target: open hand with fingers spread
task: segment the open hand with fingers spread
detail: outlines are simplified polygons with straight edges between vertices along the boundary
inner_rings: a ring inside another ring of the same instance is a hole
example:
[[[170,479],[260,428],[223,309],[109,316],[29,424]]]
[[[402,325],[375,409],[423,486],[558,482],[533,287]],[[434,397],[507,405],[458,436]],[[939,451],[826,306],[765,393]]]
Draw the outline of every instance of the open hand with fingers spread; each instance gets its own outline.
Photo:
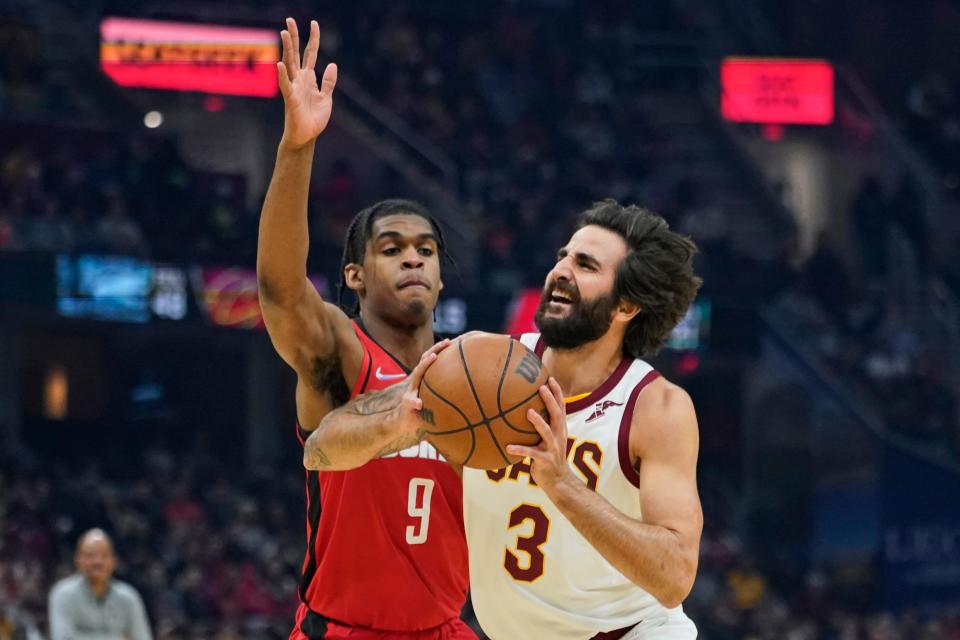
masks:
[[[565,399],[559,383],[551,376],[547,384],[540,387],[539,392],[544,401],[549,417],[549,424],[542,416],[532,409],[527,411],[527,418],[543,439],[538,446],[507,445],[507,452],[513,455],[518,455],[531,458],[531,477],[549,496],[556,485],[575,479],[567,462],[567,428]]]
[[[285,104],[285,119],[282,143],[298,149],[310,143],[325,130],[331,115],[333,104],[333,93],[337,79],[337,67],[333,62],[326,66],[319,87],[315,69],[319,46],[319,25],[314,19],[310,24],[310,33],[301,64],[299,34],[295,19],[286,18],[286,28],[280,32],[283,50],[282,60],[277,63],[279,86]]]

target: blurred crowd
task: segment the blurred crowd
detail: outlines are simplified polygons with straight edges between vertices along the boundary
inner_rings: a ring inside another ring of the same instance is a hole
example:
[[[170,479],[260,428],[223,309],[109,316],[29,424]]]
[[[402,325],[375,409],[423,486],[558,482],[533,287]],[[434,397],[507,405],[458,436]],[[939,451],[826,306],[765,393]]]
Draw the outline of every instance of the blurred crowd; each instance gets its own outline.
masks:
[[[924,295],[930,267],[929,242],[918,189],[906,178],[893,193],[885,193],[878,180],[868,176],[851,202],[850,220],[855,241],[841,248],[824,235],[820,238],[815,251],[801,267],[792,285],[781,290],[771,307],[781,320],[789,324],[794,336],[807,343],[830,364],[856,400],[878,410],[890,431],[921,444],[934,446],[960,462],[960,391],[957,387],[957,365],[935,331],[930,330],[926,309],[910,297],[912,287],[917,287],[916,295]],[[910,283],[896,286],[912,266],[915,273]]]
[[[357,73],[371,91],[422,135],[455,158],[461,167],[461,193],[470,211],[483,214],[478,223],[487,263],[493,265],[487,286],[500,291],[510,291],[545,272],[575,210],[600,197],[643,202],[661,212],[667,207],[655,197],[658,176],[649,167],[650,150],[657,142],[636,101],[618,85],[618,53],[621,42],[641,29],[655,30],[671,21],[661,3],[612,2],[601,5],[583,2],[502,6],[491,4],[435,12],[415,11],[411,2],[393,3],[386,16],[348,11],[324,21],[323,48],[347,72]]]
[[[23,461],[3,465],[0,485],[0,640],[40,639],[46,630],[46,597],[54,581],[71,573],[75,538],[90,526],[101,526],[113,535],[120,564],[117,576],[135,586],[143,596],[157,639],[223,640],[287,638],[297,601],[297,583],[304,548],[302,476],[297,468],[251,470],[236,468],[204,452],[182,454],[156,447],[109,470],[104,463],[64,463],[44,469]],[[701,547],[701,563],[695,588],[685,606],[707,640],[960,640],[960,606],[932,618],[909,612],[898,615],[862,609],[844,597],[839,575],[811,569],[801,585],[789,585],[771,571],[757,567],[748,548],[707,497],[707,526]],[[123,459],[117,452],[104,451],[104,459]]]
[[[44,468],[7,464],[0,476],[0,604],[0,639],[20,638],[10,630],[16,619],[25,627],[45,629],[47,594],[54,581],[71,573],[76,537],[91,526],[103,527],[113,535],[120,564],[118,576],[134,585],[144,598],[157,639],[186,639],[287,638],[297,603],[297,580],[304,552],[302,476],[297,470],[258,472],[232,470],[221,461],[201,453],[185,456],[154,448],[134,463],[138,466],[106,471],[102,462]]]
[[[960,193],[960,82],[948,72],[932,72],[912,83],[908,91],[904,103],[906,131],[944,171],[944,186],[956,193]]]
[[[106,132],[8,124],[0,127],[5,143],[0,153],[0,249],[22,250],[107,252],[153,257],[162,260],[182,260],[188,257],[227,258],[239,262],[249,259],[255,249],[256,214],[244,206],[244,179],[239,176],[204,173],[188,168],[173,141],[161,137],[133,136],[120,140]]]
[[[719,269],[734,268],[747,278],[711,278],[706,287],[734,286],[770,273],[756,268],[764,244],[735,243],[727,222],[730,215],[709,182],[691,171],[681,175],[658,166],[658,158],[716,134],[697,130],[692,139],[680,140],[650,124],[650,101],[642,101],[635,70],[620,64],[633,43],[647,34],[677,30],[677,23],[666,3],[568,1],[513,5],[483,4],[468,8],[397,1],[385,12],[357,11],[355,5],[332,7],[320,14],[322,52],[424,138],[451,156],[460,168],[459,193],[481,245],[482,288],[506,295],[543,278],[576,213],[594,200],[606,197],[644,204],[712,248],[701,258]],[[162,259],[210,257],[248,262],[255,246],[256,212],[245,206],[242,177],[199,174],[185,164],[173,141],[142,132],[120,136],[61,128],[54,136],[12,120],[7,128],[12,141],[0,151],[0,248],[93,249],[145,254]],[[365,203],[349,160],[335,161],[328,175],[317,176],[311,191],[311,207],[326,214],[311,222],[316,254],[336,253],[348,217]],[[15,88],[7,112],[23,113],[26,95],[43,87],[42,51],[36,43],[8,65],[0,83]],[[676,89],[698,103],[690,76],[642,69],[644,88]],[[26,23],[7,26],[7,40],[37,42],[38,27]],[[304,15],[317,15],[313,5],[299,8]]]

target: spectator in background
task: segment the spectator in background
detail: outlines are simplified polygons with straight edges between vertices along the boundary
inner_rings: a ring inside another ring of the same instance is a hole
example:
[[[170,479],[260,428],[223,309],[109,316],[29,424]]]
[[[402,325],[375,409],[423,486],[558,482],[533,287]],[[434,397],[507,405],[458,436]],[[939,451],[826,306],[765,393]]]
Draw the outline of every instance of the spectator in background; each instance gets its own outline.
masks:
[[[39,633],[31,618],[16,607],[11,605],[5,605],[0,611],[0,640],[43,640],[43,636]]]
[[[133,587],[112,577],[117,563],[112,542],[105,532],[99,529],[93,529],[80,536],[75,557],[77,573],[58,582],[51,591],[49,599],[50,640],[77,640],[84,637],[95,637],[101,640],[153,640],[142,599]]]

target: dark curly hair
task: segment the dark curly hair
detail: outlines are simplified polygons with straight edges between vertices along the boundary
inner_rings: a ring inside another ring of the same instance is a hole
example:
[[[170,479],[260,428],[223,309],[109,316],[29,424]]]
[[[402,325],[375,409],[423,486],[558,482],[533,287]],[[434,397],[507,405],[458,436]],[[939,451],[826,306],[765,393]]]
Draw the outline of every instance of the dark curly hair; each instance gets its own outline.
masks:
[[[408,199],[386,199],[376,203],[356,214],[347,229],[340,269],[340,280],[336,287],[338,305],[349,315],[356,315],[359,311],[359,302],[355,301],[348,307],[344,302],[344,295],[349,289],[346,284],[345,267],[350,263],[363,265],[366,245],[371,236],[375,220],[394,214],[402,214],[418,216],[424,219],[431,225],[442,261],[452,261],[446,251],[446,245],[441,224],[432,216],[424,205]]]
[[[698,250],[692,239],[670,230],[667,222],[659,215],[635,205],[623,206],[611,198],[596,203],[578,218],[578,229],[592,224],[610,230],[625,238],[630,251],[617,268],[613,293],[617,299],[624,299],[639,306],[641,310],[629,323],[624,337],[623,350],[625,354],[634,357],[644,357],[656,354],[663,346],[675,326],[682,320],[703,282],[693,271],[693,260]]]

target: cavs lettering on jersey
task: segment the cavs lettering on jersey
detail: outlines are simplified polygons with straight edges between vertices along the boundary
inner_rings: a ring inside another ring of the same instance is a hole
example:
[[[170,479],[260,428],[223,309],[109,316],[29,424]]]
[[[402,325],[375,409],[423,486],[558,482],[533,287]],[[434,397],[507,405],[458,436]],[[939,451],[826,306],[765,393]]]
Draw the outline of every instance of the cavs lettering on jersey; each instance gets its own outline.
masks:
[[[322,635],[322,617],[346,625],[386,631],[414,631],[432,628],[458,616],[465,602],[468,583],[467,554],[462,521],[462,486],[456,473],[429,443],[423,443],[376,460],[349,471],[310,472],[307,477],[308,509],[307,527],[308,545],[300,583],[301,609],[298,613],[299,638]],[[355,329],[364,351],[360,375],[350,396],[388,387],[407,377],[405,369],[357,325]]]
[[[549,638],[553,640],[586,640],[598,633],[625,628],[650,618],[668,615],[668,610],[607,562],[558,510],[531,478],[529,458],[497,472],[464,468],[464,513],[470,562],[471,591],[474,607],[483,630],[494,640],[523,640],[529,638]],[[640,519],[639,476],[629,460],[629,429],[636,400],[643,388],[660,374],[644,361],[626,357],[608,379],[591,394],[567,404],[568,462],[577,477],[627,516]],[[523,334],[521,341],[542,356],[544,348],[538,334]],[[679,607],[669,615],[683,615]]]

